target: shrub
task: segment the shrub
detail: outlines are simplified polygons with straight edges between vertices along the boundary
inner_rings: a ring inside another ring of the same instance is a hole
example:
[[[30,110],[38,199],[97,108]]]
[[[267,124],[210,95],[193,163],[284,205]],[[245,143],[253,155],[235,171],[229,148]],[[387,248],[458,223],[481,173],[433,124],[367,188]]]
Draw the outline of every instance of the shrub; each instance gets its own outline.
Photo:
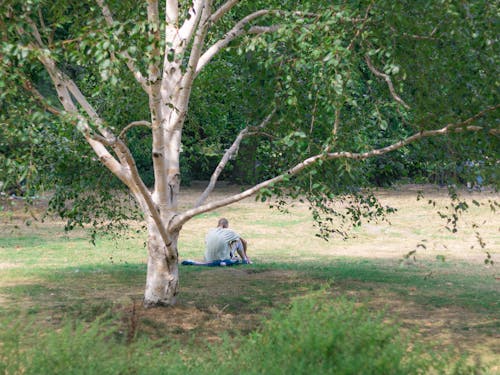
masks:
[[[184,363],[175,355],[178,351],[176,344],[170,345],[149,340],[139,340],[127,345],[124,335],[101,320],[97,320],[89,325],[82,323],[68,323],[61,329],[48,333],[37,332],[33,335],[26,335],[30,328],[20,329],[19,324],[2,324],[0,334],[0,340],[3,344],[0,348],[0,373],[33,375],[56,374],[72,375],[81,374],[89,375],[144,374],[183,374],[185,368]]]
[[[222,343],[201,345],[195,342],[182,346],[176,342],[154,341],[143,338],[127,344],[127,335],[110,326],[108,322],[99,319],[91,323],[70,323],[55,332],[44,333],[40,327],[37,332],[34,326],[22,328],[21,324],[10,321],[0,322],[0,373],[11,374],[87,374],[149,374],[328,374],[405,374],[480,374],[482,369],[466,367],[461,360],[450,366],[453,356],[436,352],[400,334],[397,326],[384,321],[383,315],[370,312],[364,307],[344,299],[332,300],[330,295],[323,290],[297,299],[288,308],[277,311],[263,324],[262,328],[248,335],[231,339],[226,337]]]
[[[277,311],[262,329],[250,335],[241,341],[240,349],[228,366],[220,373],[257,374],[383,374],[389,374],[468,373],[476,373],[459,362],[453,366],[449,365],[451,356],[439,355],[401,335],[396,325],[385,323],[381,314],[374,314],[352,302],[342,299],[335,301],[329,300],[326,292],[319,293],[294,300],[288,311]]]

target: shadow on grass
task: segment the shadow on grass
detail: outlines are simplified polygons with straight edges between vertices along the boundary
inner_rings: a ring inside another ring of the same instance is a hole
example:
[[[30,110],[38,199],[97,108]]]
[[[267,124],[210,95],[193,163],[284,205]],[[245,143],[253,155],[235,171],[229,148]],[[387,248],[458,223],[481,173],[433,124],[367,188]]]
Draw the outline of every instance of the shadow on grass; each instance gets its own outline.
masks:
[[[418,267],[401,267],[373,260],[345,259],[325,260],[320,259],[316,262],[278,262],[226,268],[181,267],[181,292],[178,301],[180,305],[193,306],[204,311],[215,305],[230,313],[258,313],[268,308],[288,303],[291,297],[314,290],[327,283],[331,284],[337,295],[349,295],[364,299],[377,298],[382,299],[395,294],[399,298],[424,306],[440,308],[449,306],[465,308],[475,313],[497,313],[500,306],[500,296],[495,279],[489,275],[482,274],[480,269],[474,270],[468,265],[429,264]],[[91,319],[114,305],[125,305],[141,300],[145,281],[146,268],[144,264],[105,264],[92,266],[72,267],[56,270],[36,270],[32,282],[27,278],[25,282],[1,287],[0,294],[5,302],[0,312],[25,311],[36,313],[43,311],[59,316],[67,315]]]
[[[99,318],[115,327],[122,337],[135,337],[147,340],[172,340],[187,344],[196,342],[195,346],[205,347],[204,341],[219,343],[223,335],[231,338],[249,334],[262,326],[264,321],[270,319],[274,311],[289,305],[294,299],[320,289],[326,291],[330,301],[334,304],[345,297],[359,306],[361,302],[372,310],[389,312],[390,322],[404,322],[405,329],[416,331],[430,342],[440,335],[450,335],[452,344],[466,348],[489,347],[498,329],[498,321],[491,317],[498,316],[500,298],[495,279],[468,265],[434,264],[422,264],[418,267],[402,267],[379,260],[341,259],[321,258],[314,262],[272,262],[243,266],[211,268],[181,266],[181,292],[176,306],[168,308],[144,309],[142,303],[146,271],[145,264],[107,264],[56,269],[37,269],[30,278],[27,273],[22,273],[22,283],[13,282],[0,288],[0,319],[14,318],[24,322],[34,322],[43,329],[53,330],[74,321],[92,322]],[[489,349],[486,360],[493,356]]]
[[[301,263],[273,263],[260,266],[264,269],[268,268],[299,271],[312,278],[322,280],[331,280],[342,290],[368,290],[376,294],[379,287],[395,293],[404,298],[409,298],[420,304],[437,307],[452,306],[459,306],[478,312],[497,311],[500,307],[500,292],[498,288],[498,283],[492,275],[484,272],[484,268],[463,263],[452,263],[422,262],[417,266],[402,266],[378,260],[341,259],[336,260]]]

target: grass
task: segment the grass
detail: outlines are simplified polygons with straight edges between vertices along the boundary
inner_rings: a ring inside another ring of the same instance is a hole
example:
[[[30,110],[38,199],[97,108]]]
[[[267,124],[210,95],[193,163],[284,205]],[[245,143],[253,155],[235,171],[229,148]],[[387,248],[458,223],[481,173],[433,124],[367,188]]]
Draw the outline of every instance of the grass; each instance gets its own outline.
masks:
[[[197,217],[184,226],[180,240],[181,258],[201,259],[205,232],[223,215],[250,243],[250,252],[255,265],[242,267],[213,269],[181,267],[181,292],[177,306],[167,309],[142,309],[141,302],[145,279],[145,262],[144,235],[135,233],[123,239],[99,238],[95,247],[90,244],[84,231],[64,233],[60,221],[34,222],[29,226],[23,224],[27,215],[19,208],[11,213],[0,212],[0,316],[3,338],[13,333],[13,325],[31,326],[9,342],[26,348],[34,337],[45,337],[56,346],[69,337],[48,335],[52,331],[93,335],[94,329],[105,343],[109,336],[117,337],[116,345],[100,350],[117,357],[116,363],[104,358],[109,368],[118,370],[127,357],[149,350],[182,374],[207,370],[196,358],[204,358],[212,366],[220,366],[220,373],[232,373],[232,366],[212,363],[203,353],[208,344],[217,359],[224,352],[238,352],[247,346],[255,349],[245,352],[250,360],[237,356],[244,373],[252,373],[251,364],[258,362],[271,368],[263,352],[256,349],[267,345],[263,337],[275,340],[285,328],[273,330],[265,322],[295,321],[289,310],[297,305],[297,315],[331,314],[353,306],[363,309],[362,322],[374,321],[380,334],[397,332],[401,344],[409,334],[421,343],[426,356],[445,351],[450,344],[457,349],[450,362],[459,363],[459,358],[467,353],[474,368],[482,368],[475,360],[489,368],[482,373],[494,373],[500,369],[500,347],[498,343],[500,301],[497,266],[484,266],[485,252],[479,247],[471,223],[487,221],[479,229],[489,251],[497,262],[500,237],[493,213],[475,208],[458,223],[462,226],[456,236],[450,236],[435,213],[427,205],[402,191],[382,191],[378,194],[384,202],[400,209],[391,219],[391,224],[367,224],[356,230],[354,239],[325,241],[316,238],[305,207],[298,205],[287,215],[270,210],[263,204],[248,199],[233,207]],[[295,301],[317,297],[318,289],[328,303],[323,312],[302,311]],[[168,340],[170,352],[181,352],[187,361],[174,363],[176,358],[155,351],[159,345],[157,340]],[[38,364],[43,352],[43,340],[40,348],[35,347],[28,365],[19,359],[21,366],[60,366],[53,363]],[[291,363],[290,371],[298,373],[311,372],[310,363]],[[427,193],[444,206],[446,202],[442,192],[428,189]],[[491,195],[474,193],[474,200],[491,199]],[[296,349],[283,347],[281,352],[286,358]],[[417,248],[416,258],[404,259],[404,255]],[[71,344],[93,351],[82,341]],[[319,353],[330,345],[325,341],[318,346]],[[386,322],[397,327],[396,331],[387,331]],[[282,344],[289,340],[291,332],[280,338]],[[370,342],[357,343],[368,350]],[[333,362],[325,362],[325,368],[334,368]],[[316,358],[311,351],[304,360]],[[192,190],[183,201],[192,199]],[[344,337],[347,341],[358,338]]]

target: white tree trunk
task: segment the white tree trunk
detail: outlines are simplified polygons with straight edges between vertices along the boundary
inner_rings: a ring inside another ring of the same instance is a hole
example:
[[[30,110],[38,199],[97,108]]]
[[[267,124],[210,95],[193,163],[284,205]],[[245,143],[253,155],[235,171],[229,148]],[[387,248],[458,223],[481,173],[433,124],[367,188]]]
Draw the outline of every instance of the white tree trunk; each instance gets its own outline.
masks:
[[[178,234],[172,235],[172,241],[167,248],[155,223],[151,220],[148,224],[148,239],[147,243],[148,251],[147,276],[144,298],[144,307],[150,307],[164,305],[174,305],[179,288],[179,282],[177,242]]]

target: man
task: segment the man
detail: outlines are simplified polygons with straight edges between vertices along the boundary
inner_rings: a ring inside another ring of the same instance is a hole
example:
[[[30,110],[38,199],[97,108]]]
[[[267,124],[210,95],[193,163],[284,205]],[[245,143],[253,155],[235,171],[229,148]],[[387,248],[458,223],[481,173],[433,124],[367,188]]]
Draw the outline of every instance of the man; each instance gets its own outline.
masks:
[[[210,262],[229,259],[234,260],[237,253],[243,262],[244,263],[251,263],[246,253],[247,247],[247,242],[234,231],[228,228],[229,224],[226,218],[219,219],[217,228],[211,229],[206,236],[205,262]]]
[[[182,262],[183,265],[221,266],[229,266],[235,264],[250,264],[252,263],[247,255],[247,242],[234,231],[228,228],[229,224],[227,219],[221,218],[218,222],[218,226],[210,230],[206,237],[205,263],[188,260]],[[241,262],[237,257],[238,254],[241,259]]]

